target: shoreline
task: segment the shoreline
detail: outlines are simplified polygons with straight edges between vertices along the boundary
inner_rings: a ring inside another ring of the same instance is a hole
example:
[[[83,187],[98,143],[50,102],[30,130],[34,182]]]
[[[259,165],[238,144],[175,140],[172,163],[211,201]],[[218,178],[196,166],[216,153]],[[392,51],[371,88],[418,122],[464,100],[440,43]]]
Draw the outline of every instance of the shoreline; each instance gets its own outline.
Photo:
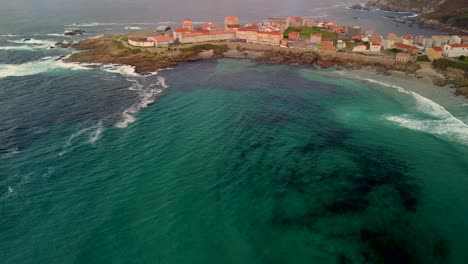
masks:
[[[235,59],[249,59],[271,63],[279,63],[309,65],[320,68],[340,67],[351,70],[364,70],[381,74],[405,77],[411,76],[418,80],[431,82],[438,86],[449,86],[455,89],[455,95],[468,98],[468,73],[460,70],[449,68],[445,70],[436,69],[429,64],[420,62],[398,63],[391,59],[383,57],[343,52],[329,52],[325,51],[315,52],[298,49],[239,42],[217,42],[194,45],[181,51],[175,49],[139,48],[122,45],[121,40],[126,36],[104,36],[97,38],[85,39],[71,46],[80,51],[65,59],[66,62],[85,63],[120,64],[135,67],[135,73],[144,75],[162,69],[176,66],[182,62],[193,62],[206,59],[230,58]]]

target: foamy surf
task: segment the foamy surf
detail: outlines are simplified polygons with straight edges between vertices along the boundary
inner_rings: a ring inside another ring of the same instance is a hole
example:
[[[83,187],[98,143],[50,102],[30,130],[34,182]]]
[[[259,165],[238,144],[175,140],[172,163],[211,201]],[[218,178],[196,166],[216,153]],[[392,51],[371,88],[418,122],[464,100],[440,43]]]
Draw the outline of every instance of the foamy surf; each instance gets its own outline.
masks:
[[[155,101],[156,97],[169,87],[166,83],[164,77],[157,77],[156,82],[146,87],[139,83],[138,80],[132,79],[127,80],[133,83],[129,88],[129,90],[138,92],[140,98],[139,101],[128,108],[122,113],[122,120],[115,125],[116,127],[121,128],[125,128],[132,123],[136,121],[135,114]]]
[[[95,130],[91,135],[89,141],[89,143],[93,144],[99,140],[103,131],[103,128],[102,121],[99,121],[97,125],[95,126]]]
[[[430,119],[423,119],[411,116],[412,115],[394,116],[387,116],[386,119],[403,127],[413,130],[425,132],[446,138],[450,140],[459,142],[468,146],[468,125],[454,116],[442,106],[431,100],[417,93],[405,89],[399,86],[367,78],[365,79],[361,79],[372,83],[377,84],[382,86],[394,88],[399,92],[411,96],[415,103],[417,110],[433,118]]]
[[[55,60],[60,57],[54,58],[50,57],[47,59],[42,59],[37,61],[29,62],[21,64],[0,64],[0,78],[3,78],[13,76],[25,76],[60,70],[90,70],[90,68],[81,65],[76,63],[67,63],[60,60]]]

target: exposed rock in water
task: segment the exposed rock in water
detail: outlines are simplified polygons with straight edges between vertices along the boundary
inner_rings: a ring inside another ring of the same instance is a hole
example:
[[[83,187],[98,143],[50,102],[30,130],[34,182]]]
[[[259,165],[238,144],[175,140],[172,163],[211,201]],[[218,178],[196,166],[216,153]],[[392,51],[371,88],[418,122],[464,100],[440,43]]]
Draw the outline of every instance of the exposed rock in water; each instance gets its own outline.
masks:
[[[371,9],[367,6],[359,3],[354,5],[353,5],[348,8],[355,10],[361,10],[368,11]]]
[[[64,33],[66,34],[63,35],[71,36],[80,35],[84,35],[82,34],[86,33],[86,31],[78,29],[73,29],[75,30],[71,30]]]
[[[21,41],[26,42],[27,42],[31,40],[31,38],[26,38]]]
[[[54,45],[61,48],[68,48],[72,46],[73,44],[72,40],[71,42],[59,41],[61,42],[58,42]]]

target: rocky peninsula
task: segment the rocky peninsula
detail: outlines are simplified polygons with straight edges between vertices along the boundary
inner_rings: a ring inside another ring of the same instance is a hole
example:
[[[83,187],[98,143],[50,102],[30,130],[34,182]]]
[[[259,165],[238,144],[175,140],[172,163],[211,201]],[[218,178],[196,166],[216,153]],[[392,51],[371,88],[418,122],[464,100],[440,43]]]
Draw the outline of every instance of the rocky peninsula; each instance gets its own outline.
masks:
[[[436,29],[449,32],[464,34],[468,34],[468,6],[466,0],[370,0],[365,6],[378,8],[382,10],[396,12],[412,12],[418,14],[418,17],[413,18],[412,21],[423,27]]]
[[[126,36],[104,36],[98,38],[86,39],[72,45],[72,47],[83,52],[75,53],[65,60],[69,62],[113,64],[122,64],[134,66],[136,73],[143,74],[178,65],[181,62],[188,62],[206,59],[226,58],[253,59],[273,63],[289,63],[311,65],[321,68],[338,67],[349,69],[362,69],[384,74],[402,73],[430,81],[439,86],[445,86],[449,85],[455,88],[456,94],[468,97],[468,72],[457,69],[447,68],[443,69],[435,68],[430,64],[413,62],[407,63],[397,63],[392,59],[375,56],[367,56],[363,54],[340,52],[320,52],[306,51],[302,49],[284,48],[249,43],[227,42],[206,43],[178,48],[139,48],[128,46],[125,41]]]

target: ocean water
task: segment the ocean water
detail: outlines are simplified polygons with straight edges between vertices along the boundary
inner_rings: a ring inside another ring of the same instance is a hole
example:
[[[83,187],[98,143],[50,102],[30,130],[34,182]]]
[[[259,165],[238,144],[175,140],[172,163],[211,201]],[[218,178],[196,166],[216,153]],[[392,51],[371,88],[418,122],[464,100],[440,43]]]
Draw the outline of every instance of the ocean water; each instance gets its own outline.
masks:
[[[376,263],[467,263],[468,234],[468,101],[454,95],[449,88],[435,87],[423,81],[338,69],[319,70],[311,66],[269,64],[247,60],[224,59],[187,63],[146,76],[138,76],[130,66],[66,63],[59,59],[76,51],[52,48],[56,41],[66,41],[131,30],[124,27],[151,28],[158,21],[184,15],[186,11],[163,12],[170,3],[162,3],[153,19],[143,7],[152,3],[69,1],[49,1],[34,4],[30,1],[2,3],[0,11],[0,195],[0,263]],[[322,9],[352,17],[355,13],[331,1]],[[64,30],[74,27],[87,28],[87,36],[73,37],[61,36]],[[262,5],[260,0],[251,11],[254,18],[262,9],[285,11],[281,6]],[[307,10],[308,2],[296,1],[291,11]],[[377,11],[365,18],[379,24]],[[204,13],[194,7],[193,12],[201,17]],[[94,8],[85,13],[85,4]],[[246,6],[230,5],[241,10]],[[204,7],[221,7],[215,3]]]

